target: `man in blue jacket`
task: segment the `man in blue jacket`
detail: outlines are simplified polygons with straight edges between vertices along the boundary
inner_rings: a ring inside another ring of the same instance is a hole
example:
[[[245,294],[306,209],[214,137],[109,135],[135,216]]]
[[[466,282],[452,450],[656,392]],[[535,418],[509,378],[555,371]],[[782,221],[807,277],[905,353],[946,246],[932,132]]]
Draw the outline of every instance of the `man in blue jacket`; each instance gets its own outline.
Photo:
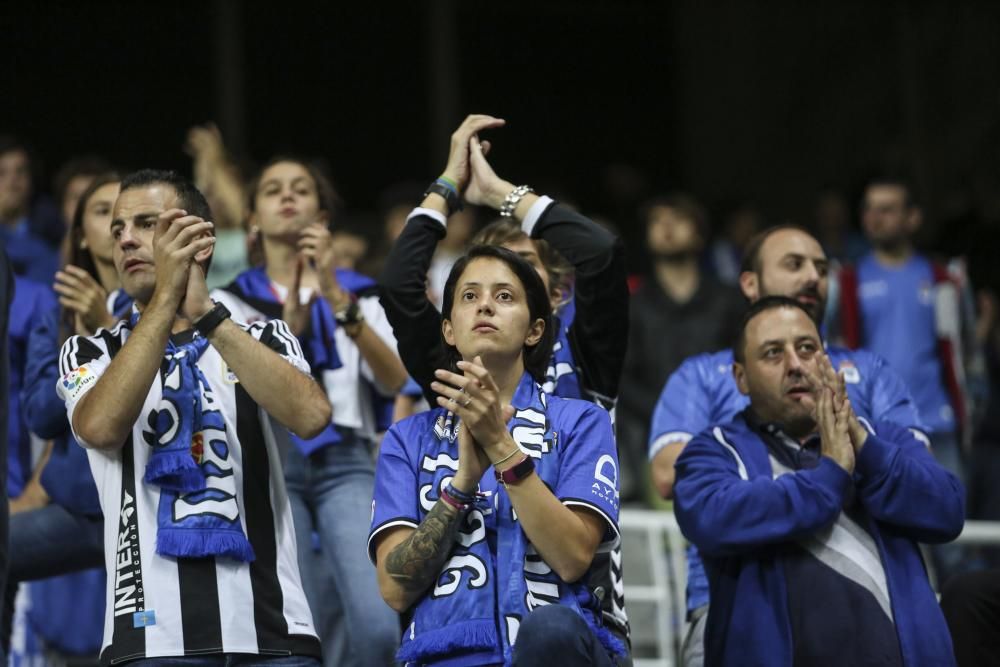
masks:
[[[749,396],[750,405],[730,422],[703,432],[687,443],[676,464],[676,515],[682,531],[701,551],[709,580],[711,601],[705,633],[705,663],[712,665],[879,665],[954,664],[951,641],[920,556],[918,542],[938,543],[952,540],[962,531],[965,495],[959,480],[940,466],[912,432],[891,422],[870,423],[855,416],[842,374],[838,377],[826,356],[816,323],[800,302],[786,297],[765,297],[749,308],[734,350],[733,375],[740,392]]]
[[[739,391],[732,374],[733,351],[727,350],[690,357],[671,375],[658,400],[651,423],[649,449],[653,480],[660,494],[667,499],[673,496],[674,463],[688,441],[708,427],[728,422],[748,406],[748,398]],[[790,225],[780,225],[764,230],[754,237],[747,248],[740,277],[740,289],[750,302],[772,295],[791,297],[800,303],[819,326],[825,312],[829,286],[827,258],[819,242],[803,229]],[[915,430],[923,438],[922,427],[917,410],[904,383],[880,357],[863,350],[850,350],[829,345],[826,351],[834,367],[843,373],[853,409],[870,422],[887,421]],[[689,628],[684,641],[681,663],[686,667],[702,666],[702,638],[709,599],[708,582],[696,547],[688,548],[687,600]]]

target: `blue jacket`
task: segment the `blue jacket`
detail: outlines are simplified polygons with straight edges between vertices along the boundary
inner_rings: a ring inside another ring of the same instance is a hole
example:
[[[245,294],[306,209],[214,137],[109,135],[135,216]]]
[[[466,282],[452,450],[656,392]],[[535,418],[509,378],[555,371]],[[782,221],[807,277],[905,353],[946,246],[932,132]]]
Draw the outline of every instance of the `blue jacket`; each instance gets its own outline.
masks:
[[[733,357],[731,348],[713,353],[700,354],[689,358],[671,375],[659,398],[651,422],[649,452],[651,458],[668,442],[685,442],[712,426],[727,423],[749,404],[749,398],[739,392],[732,374]],[[853,408],[857,414],[870,422],[890,421],[902,426],[923,430],[917,409],[905,384],[883,359],[865,350],[852,350],[830,345],[826,350],[834,368],[845,373],[846,387]],[[688,548],[687,604],[689,612],[709,603],[708,584],[698,552],[693,546]]]
[[[938,543],[953,540],[962,530],[964,515],[964,491],[959,481],[936,463],[924,444],[905,429],[890,422],[878,422],[858,455],[853,477],[825,456],[817,467],[774,478],[766,445],[740,415],[727,424],[698,435],[688,443],[677,462],[675,513],[683,534],[697,546],[706,564],[711,600],[705,635],[705,665],[790,665],[793,648],[781,546],[830,525],[837,518],[850,484],[870,518],[867,527],[878,547],[885,573],[904,665],[954,665],[950,635],[924,568],[917,542]]]
[[[96,487],[85,451],[72,437],[66,413],[65,404],[56,391],[56,385],[59,379],[59,335],[58,308],[50,308],[47,312],[39,313],[28,338],[22,401],[27,424],[31,431],[42,437],[54,441],[52,454],[42,473],[40,482],[53,502],[73,513],[95,516],[102,516]]]

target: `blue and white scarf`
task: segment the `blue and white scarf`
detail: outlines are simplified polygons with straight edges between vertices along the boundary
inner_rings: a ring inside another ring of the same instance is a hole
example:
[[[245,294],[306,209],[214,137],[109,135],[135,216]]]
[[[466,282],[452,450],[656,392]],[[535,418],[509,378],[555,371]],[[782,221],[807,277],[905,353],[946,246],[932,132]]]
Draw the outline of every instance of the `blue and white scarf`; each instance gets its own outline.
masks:
[[[325,299],[316,297],[311,304],[309,325],[300,337],[306,359],[314,373],[341,368],[342,364],[336,349],[334,334],[337,326],[333,313]],[[241,273],[226,289],[271,318],[280,318],[282,313],[281,302],[264,267],[255,267]]]
[[[590,400],[583,395],[580,384],[579,371],[571,347],[568,335],[569,330],[575,318],[575,303],[572,298],[559,308],[552,318],[555,328],[555,338],[552,351],[546,371],[543,386],[545,393],[566,398],[572,398]]]
[[[600,602],[583,581],[565,583],[534,550],[514,515],[512,503],[504,488],[496,486],[490,469],[479,486],[485,495],[468,514],[459,529],[458,541],[431,590],[414,607],[413,616],[396,657],[401,661],[417,664],[461,656],[474,660],[511,662],[513,645],[520,622],[536,607],[553,603],[573,608],[585,620],[608,651],[622,656],[626,651],[622,643],[601,624]],[[507,427],[522,449],[534,458],[536,474],[551,488],[556,489],[560,474],[558,423],[549,420],[547,397],[526,372],[512,400],[517,411]],[[441,412],[431,437],[436,443],[421,448],[422,461],[457,457],[456,433],[460,422],[452,412]],[[453,473],[448,469],[422,465],[419,475],[422,507],[426,508],[439,498],[439,492]],[[496,530],[495,554],[487,533]]]
[[[160,372],[162,395],[159,407],[150,414],[147,429],[143,430],[144,439],[152,449],[144,474],[144,482],[161,487],[157,513],[157,554],[179,557],[225,556],[244,562],[254,561],[255,555],[242,526],[233,494],[210,484],[208,479],[232,477],[231,470],[222,470],[216,462],[230,457],[226,425],[213,393],[197,362],[208,346],[208,340],[195,333],[191,341],[180,346],[168,341],[164,364]],[[140,316],[136,310],[129,321],[134,328]],[[217,511],[222,506],[229,508],[229,513]]]

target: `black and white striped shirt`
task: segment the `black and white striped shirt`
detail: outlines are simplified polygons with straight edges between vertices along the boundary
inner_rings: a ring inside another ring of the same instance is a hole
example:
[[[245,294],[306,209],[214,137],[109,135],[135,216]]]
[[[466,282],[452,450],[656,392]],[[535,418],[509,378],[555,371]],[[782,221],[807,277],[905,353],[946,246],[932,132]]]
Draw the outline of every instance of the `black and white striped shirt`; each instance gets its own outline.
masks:
[[[102,664],[111,664],[146,657],[233,653],[320,656],[320,646],[300,580],[292,516],[283,481],[281,454],[289,445],[287,430],[260,408],[244,389],[217,351],[210,344],[197,362],[226,420],[232,476],[227,476],[243,527],[257,557],[250,564],[223,557],[190,559],[161,556],[155,552],[160,487],[142,480],[152,450],[143,437],[150,415],[160,405],[163,377],[155,378],[128,440],[118,452],[87,450],[105,518],[105,556],[108,578]],[[93,387],[132,333],[127,320],[110,330],[100,329],[94,337],[72,337],[64,344],[60,356],[59,392],[65,400],[70,423],[78,400]],[[302,371],[310,372],[298,342],[282,321],[278,320],[240,326]],[[191,333],[174,335],[177,344],[190,340]]]

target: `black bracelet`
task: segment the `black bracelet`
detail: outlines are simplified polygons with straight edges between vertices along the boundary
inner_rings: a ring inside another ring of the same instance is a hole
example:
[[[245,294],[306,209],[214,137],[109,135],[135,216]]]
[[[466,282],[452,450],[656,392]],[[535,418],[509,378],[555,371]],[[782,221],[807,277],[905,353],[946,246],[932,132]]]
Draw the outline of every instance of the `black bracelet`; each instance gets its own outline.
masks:
[[[194,327],[202,336],[206,337],[226,319],[230,318],[231,314],[224,304],[215,301],[214,307],[194,323]]]
[[[462,201],[455,190],[437,181],[427,187],[424,197],[432,193],[436,193],[445,199],[449,216],[463,209]]]

